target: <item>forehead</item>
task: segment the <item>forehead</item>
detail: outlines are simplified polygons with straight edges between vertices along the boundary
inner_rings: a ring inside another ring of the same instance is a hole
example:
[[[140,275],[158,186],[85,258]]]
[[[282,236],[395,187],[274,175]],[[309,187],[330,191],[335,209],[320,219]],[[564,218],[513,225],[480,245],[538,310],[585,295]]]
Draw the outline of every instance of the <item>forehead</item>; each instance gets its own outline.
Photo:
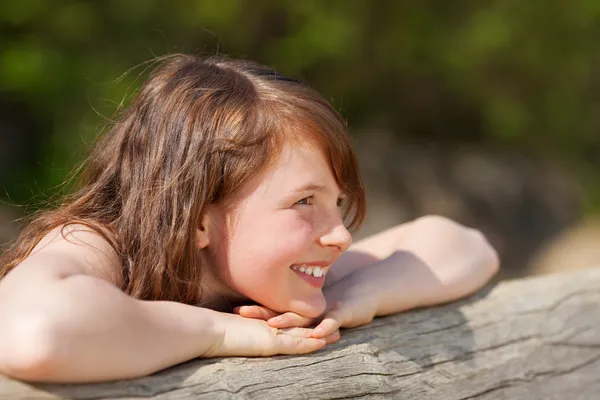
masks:
[[[310,183],[324,185],[334,185],[337,187],[329,164],[322,149],[315,145],[311,144],[300,144],[291,142],[285,144],[279,157],[272,167],[267,170],[263,178],[263,183],[277,183],[284,186],[296,186],[300,184]]]
[[[292,142],[287,142],[281,148],[280,153],[276,160],[262,173],[253,182],[248,184],[245,198],[261,196],[279,197],[288,195],[302,187],[313,186],[321,186],[332,192],[340,191],[338,186],[322,149],[312,144],[300,144]]]

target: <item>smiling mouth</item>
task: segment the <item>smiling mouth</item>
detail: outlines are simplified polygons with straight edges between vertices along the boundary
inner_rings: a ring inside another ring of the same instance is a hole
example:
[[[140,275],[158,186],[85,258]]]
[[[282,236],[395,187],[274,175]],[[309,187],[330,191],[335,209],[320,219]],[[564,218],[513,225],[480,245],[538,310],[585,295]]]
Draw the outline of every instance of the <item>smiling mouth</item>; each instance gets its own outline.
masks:
[[[304,264],[299,264],[297,265],[292,265],[290,268],[295,271],[299,272],[303,274],[317,278],[325,277],[330,267],[313,266]]]

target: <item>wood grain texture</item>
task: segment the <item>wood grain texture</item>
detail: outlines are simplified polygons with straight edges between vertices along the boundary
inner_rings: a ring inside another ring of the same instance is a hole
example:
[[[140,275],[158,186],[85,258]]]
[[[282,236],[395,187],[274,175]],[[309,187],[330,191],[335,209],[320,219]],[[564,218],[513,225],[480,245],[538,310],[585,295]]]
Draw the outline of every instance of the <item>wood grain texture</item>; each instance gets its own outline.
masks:
[[[147,377],[129,381],[84,385],[32,385],[0,377],[0,399],[140,399],[228,399],[233,398],[256,399],[274,398],[297,399],[383,398],[460,400],[473,399],[573,400],[600,399],[600,268],[502,283],[468,299],[445,306],[415,311],[378,319],[368,326],[342,331],[342,341],[319,352],[304,356],[281,356],[269,358],[234,358],[191,361]]]

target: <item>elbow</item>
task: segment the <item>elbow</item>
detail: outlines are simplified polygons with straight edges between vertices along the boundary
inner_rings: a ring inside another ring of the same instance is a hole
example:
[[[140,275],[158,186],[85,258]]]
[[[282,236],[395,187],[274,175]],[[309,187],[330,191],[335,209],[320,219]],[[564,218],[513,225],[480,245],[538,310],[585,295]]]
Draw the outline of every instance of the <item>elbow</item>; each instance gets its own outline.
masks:
[[[418,224],[421,234],[426,233],[432,238],[428,242],[432,248],[438,248],[436,256],[432,258],[431,265],[436,265],[437,277],[442,285],[448,288],[452,288],[452,292],[458,297],[472,293],[486,284],[492,277],[498,273],[500,266],[500,261],[498,253],[483,233],[479,230],[467,227],[445,217],[433,215],[428,215],[415,220],[415,224]]]
[[[470,234],[474,236],[474,246],[478,250],[474,252],[476,255],[476,259],[475,263],[488,275],[488,279],[493,277],[500,270],[500,259],[498,253],[490,243],[482,232],[474,229],[469,229]]]
[[[457,298],[472,294],[476,292],[488,283],[498,272],[500,268],[500,259],[497,252],[480,231],[472,229],[468,229],[468,233],[472,238],[469,255],[459,263],[466,263],[463,272],[453,283],[456,288],[458,294]]]
[[[3,330],[0,334],[0,373],[9,377],[26,381],[49,381],[55,376],[59,365],[59,349],[56,331],[49,320],[42,315],[30,315],[19,315],[7,321],[2,321]]]
[[[468,254],[467,260],[473,267],[478,269],[482,272],[488,274],[490,278],[498,272],[500,267],[500,261],[498,253],[491,244],[486,236],[479,230],[462,225],[446,217],[435,215],[427,215],[416,220],[423,226],[427,227],[429,232],[435,232],[441,242],[454,244],[455,255],[463,259],[465,254]]]
[[[489,244],[490,253],[487,262],[491,272],[492,276],[499,272],[501,263],[500,258],[497,251],[490,245]]]

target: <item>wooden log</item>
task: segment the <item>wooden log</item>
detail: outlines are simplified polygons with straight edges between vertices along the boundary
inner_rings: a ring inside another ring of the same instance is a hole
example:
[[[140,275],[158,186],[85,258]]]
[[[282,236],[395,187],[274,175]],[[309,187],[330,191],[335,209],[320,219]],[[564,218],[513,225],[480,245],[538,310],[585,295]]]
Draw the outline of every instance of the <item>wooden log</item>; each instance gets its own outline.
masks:
[[[343,331],[340,342],[316,353],[304,356],[281,356],[269,358],[232,358],[191,361],[140,379],[99,384],[72,385],[28,384],[0,377],[0,399],[112,399],[148,398],[155,399],[266,399],[270,398],[301,399],[380,398],[457,400],[476,399],[571,399],[600,399],[600,268],[581,271],[505,282],[467,299],[452,304],[376,319],[371,325]]]

